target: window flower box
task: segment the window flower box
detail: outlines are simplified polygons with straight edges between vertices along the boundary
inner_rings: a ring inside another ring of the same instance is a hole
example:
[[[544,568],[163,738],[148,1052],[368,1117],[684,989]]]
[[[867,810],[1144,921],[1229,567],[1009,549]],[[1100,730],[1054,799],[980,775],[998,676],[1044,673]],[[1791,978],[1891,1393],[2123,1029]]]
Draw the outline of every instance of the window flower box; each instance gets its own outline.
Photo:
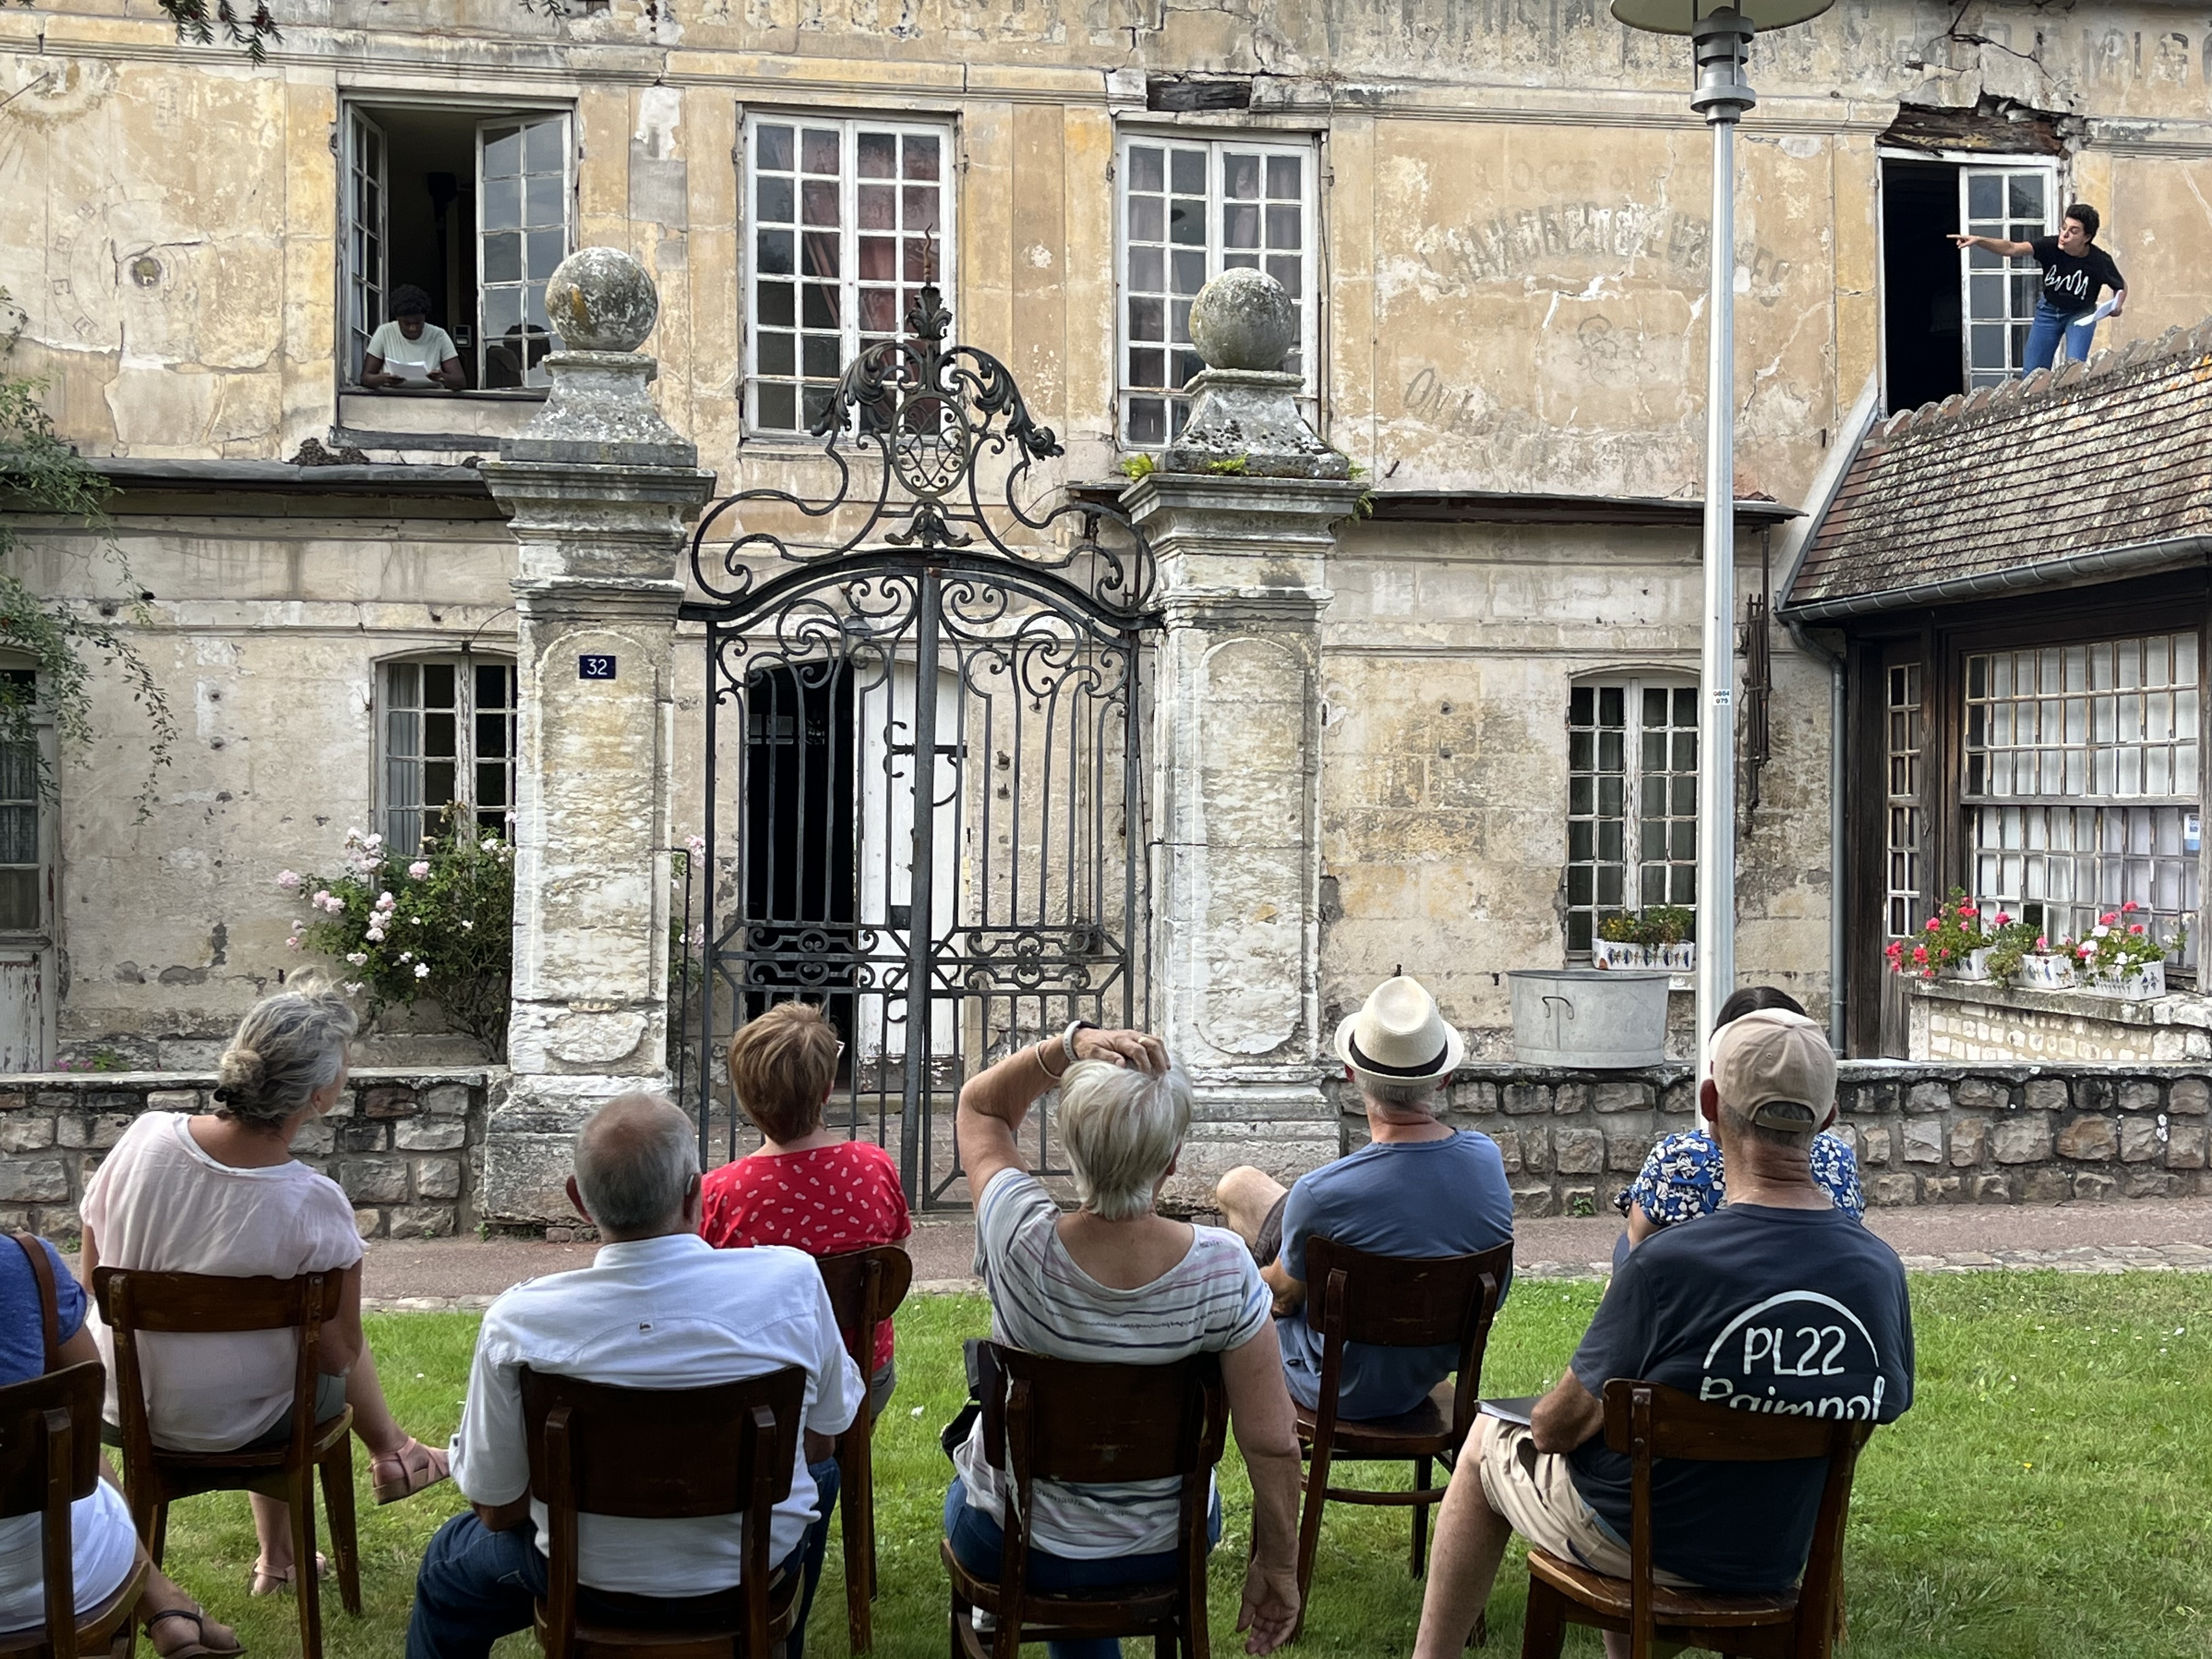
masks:
[[[1592,942],[1592,965],[1600,969],[1663,969],[1678,972],[1694,970],[1696,963],[1696,946],[1693,941],[1662,945],[1630,944],[1598,939]]]
[[[2073,958],[2066,953],[2026,953],[2022,957],[2014,976],[2014,982],[2023,988],[2036,990],[2060,990],[2075,988],[2076,977]]]
[[[2091,969],[2085,988],[2094,994],[2115,997],[2127,1001],[2145,1000],[2166,995],[2165,962],[2160,961]]]

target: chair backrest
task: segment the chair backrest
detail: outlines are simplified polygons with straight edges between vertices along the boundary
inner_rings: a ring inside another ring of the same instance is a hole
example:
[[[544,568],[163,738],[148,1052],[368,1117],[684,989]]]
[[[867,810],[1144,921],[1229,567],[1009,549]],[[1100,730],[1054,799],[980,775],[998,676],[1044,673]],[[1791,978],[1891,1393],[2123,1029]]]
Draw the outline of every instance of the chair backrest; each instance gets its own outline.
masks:
[[[293,1328],[300,1332],[295,1373],[291,1455],[302,1460],[313,1433],[313,1405],[319,1376],[320,1327],[337,1316],[343,1297],[344,1270],[305,1274],[291,1279],[158,1273],[102,1266],[94,1269],[93,1290],[98,1308],[113,1335],[119,1407],[126,1463],[143,1469],[153,1454],[137,1339],[141,1334],[214,1334]]]
[[[799,1440],[807,1373],[795,1366],[741,1381],[686,1389],[637,1389],[525,1369],[520,1374],[532,1496],[547,1505],[550,1539],[547,1626],[565,1644],[574,1629],[579,1514],[678,1520],[740,1515],[744,1517],[743,1588],[751,1653],[765,1651],[772,1510],[789,1493]]]
[[[1641,1380],[1615,1378],[1604,1385],[1605,1437],[1608,1447],[1631,1459],[1632,1641],[1639,1630],[1649,1642],[1652,1584],[1651,1474],[1654,1462],[1662,1460],[1758,1463],[1826,1459],[1827,1468],[1797,1607],[1799,1629],[1814,1633],[1821,1653],[1834,1626],[1839,1589],[1843,1538],[1856,1462],[1875,1425],[1869,1420],[1750,1413],[1699,1400],[1669,1386]]]
[[[1461,1440],[1473,1421],[1486,1342],[1513,1263],[1510,1242],[1485,1252],[1436,1258],[1407,1258],[1372,1254],[1316,1235],[1306,1240],[1308,1322],[1324,1336],[1322,1392],[1325,1404],[1334,1401],[1342,1344],[1351,1342],[1395,1347],[1457,1347],[1454,1427]]]
[[[43,1516],[41,1561],[45,1627],[54,1652],[74,1654],[76,1627],[71,1504],[89,1494],[100,1479],[100,1424],[105,1389],[105,1368],[94,1359],[0,1389],[0,1519],[36,1514]]]
[[[880,1245],[817,1258],[817,1265],[847,1347],[866,1381],[872,1369],[874,1330],[880,1321],[890,1317],[902,1303],[911,1285],[914,1263],[906,1251],[895,1245]]]

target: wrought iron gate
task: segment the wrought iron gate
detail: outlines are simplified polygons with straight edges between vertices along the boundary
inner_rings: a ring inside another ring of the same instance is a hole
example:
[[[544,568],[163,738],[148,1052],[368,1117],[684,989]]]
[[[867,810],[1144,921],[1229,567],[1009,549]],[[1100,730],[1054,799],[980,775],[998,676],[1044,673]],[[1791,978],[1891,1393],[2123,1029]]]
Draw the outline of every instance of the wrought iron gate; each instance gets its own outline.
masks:
[[[703,1155],[735,1156],[742,1130],[721,1060],[733,1030],[775,1002],[798,998],[823,1004],[846,1042],[830,1124],[895,1150],[910,1204],[940,1205],[960,1178],[949,1109],[963,1079],[980,1065],[1076,1019],[1139,1024],[1147,1016],[1148,917],[1139,695],[1153,568],[1142,538],[1114,507],[1079,498],[1034,514],[1019,498],[1042,490],[1032,465],[1061,453],[1053,433],[1031,421],[1010,373],[987,353],[943,343],[950,317],[927,286],[906,316],[909,335],[874,344],[848,368],[815,424],[835,488],[821,500],[777,489],[751,489],[710,506],[693,540],[691,619],[706,623],[703,989],[694,1016],[696,1097]],[[1056,1169],[1048,1122],[1035,1117],[1036,1166]]]

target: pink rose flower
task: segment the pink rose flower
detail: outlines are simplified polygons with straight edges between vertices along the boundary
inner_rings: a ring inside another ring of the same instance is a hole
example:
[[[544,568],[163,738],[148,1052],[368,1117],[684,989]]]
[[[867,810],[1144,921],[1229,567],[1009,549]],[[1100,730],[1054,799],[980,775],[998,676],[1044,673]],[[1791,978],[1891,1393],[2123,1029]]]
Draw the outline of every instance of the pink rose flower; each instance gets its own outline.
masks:
[[[287,869],[280,872],[276,878],[276,884],[281,889],[287,890],[296,890],[302,885],[303,878],[298,872]]]
[[[425,879],[430,872],[429,861],[418,860],[410,864],[407,869],[407,874],[411,879],[419,880]]]

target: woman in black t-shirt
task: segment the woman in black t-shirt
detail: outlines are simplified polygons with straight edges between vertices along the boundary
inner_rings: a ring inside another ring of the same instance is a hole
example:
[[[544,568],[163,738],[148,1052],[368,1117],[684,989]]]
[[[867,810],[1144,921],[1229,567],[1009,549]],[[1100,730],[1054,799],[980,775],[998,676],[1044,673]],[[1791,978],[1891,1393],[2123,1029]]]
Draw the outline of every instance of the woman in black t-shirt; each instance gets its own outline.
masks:
[[[1961,248],[1979,247],[2006,258],[2033,258],[2042,269],[2040,290],[2026,351],[2023,372],[2051,367],[2063,340],[2070,360],[2086,359],[2094,330],[2074,332],[2069,327],[2098,307],[2100,292],[2110,289],[2114,297],[2109,315],[2118,317],[2124,307],[2126,283],[2107,251],[2094,245],[2101,219],[2094,207],[2076,203],[2065,209],[2059,234],[2019,241],[1970,234],[1955,234],[1950,239]]]

